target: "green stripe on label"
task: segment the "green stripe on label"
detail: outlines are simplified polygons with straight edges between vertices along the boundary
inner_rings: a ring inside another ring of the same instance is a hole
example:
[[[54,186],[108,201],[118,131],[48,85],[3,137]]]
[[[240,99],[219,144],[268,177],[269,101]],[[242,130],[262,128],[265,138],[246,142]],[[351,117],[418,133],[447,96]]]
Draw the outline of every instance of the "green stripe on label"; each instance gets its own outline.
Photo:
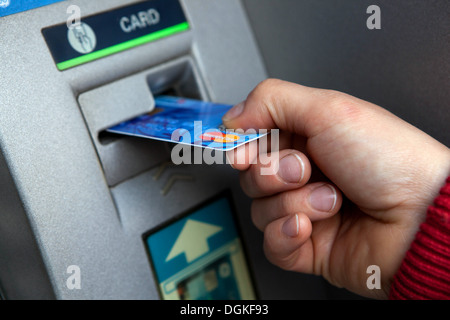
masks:
[[[73,67],[104,57],[147,43],[185,31],[189,29],[189,22],[184,22],[177,25],[172,26],[138,38],[127,41],[104,49],[97,51],[72,59],[62,62],[57,64],[57,68],[62,71],[67,69]]]

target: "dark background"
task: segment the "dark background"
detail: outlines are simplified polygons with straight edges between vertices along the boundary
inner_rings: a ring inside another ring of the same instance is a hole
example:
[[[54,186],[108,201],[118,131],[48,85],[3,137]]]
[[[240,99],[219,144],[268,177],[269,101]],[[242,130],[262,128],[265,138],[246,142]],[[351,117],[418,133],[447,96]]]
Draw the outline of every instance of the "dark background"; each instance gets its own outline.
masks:
[[[450,53],[450,1],[446,0],[308,0],[243,0],[245,6],[270,76],[310,86],[339,90],[380,105],[426,132],[450,147]],[[369,5],[378,5],[381,10],[381,30],[369,30],[366,26],[366,21],[369,16],[366,11]]]

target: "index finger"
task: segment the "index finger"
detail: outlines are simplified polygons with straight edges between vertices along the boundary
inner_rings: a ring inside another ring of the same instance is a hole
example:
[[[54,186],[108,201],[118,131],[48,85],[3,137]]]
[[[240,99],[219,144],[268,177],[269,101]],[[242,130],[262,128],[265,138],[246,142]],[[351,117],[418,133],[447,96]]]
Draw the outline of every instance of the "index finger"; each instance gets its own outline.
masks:
[[[335,124],[343,116],[342,108],[336,108],[336,100],[342,100],[343,96],[348,100],[357,99],[339,92],[328,90],[312,88],[293,83],[275,79],[269,79],[262,82],[252,91],[244,102],[237,105],[225,115],[222,119],[226,127],[230,128],[255,129],[272,129],[276,128],[307,137],[312,137],[323,130]]]

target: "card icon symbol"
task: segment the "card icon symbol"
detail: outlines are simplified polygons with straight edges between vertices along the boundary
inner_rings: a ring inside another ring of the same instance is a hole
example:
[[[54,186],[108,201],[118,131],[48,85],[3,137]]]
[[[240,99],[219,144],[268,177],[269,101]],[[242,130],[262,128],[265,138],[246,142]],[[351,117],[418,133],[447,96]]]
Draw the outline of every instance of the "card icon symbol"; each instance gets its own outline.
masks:
[[[72,28],[68,29],[67,37],[70,44],[74,50],[80,53],[84,54],[92,52],[95,49],[97,42],[96,36],[92,28],[88,24],[81,22],[80,24]]]

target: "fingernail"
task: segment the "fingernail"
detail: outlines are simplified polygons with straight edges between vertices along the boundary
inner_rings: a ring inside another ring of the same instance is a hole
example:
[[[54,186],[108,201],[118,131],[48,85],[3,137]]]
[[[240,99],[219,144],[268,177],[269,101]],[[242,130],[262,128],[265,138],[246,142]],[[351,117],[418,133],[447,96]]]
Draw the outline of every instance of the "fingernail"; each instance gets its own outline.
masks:
[[[279,164],[278,175],[283,181],[290,183],[299,183],[303,179],[304,171],[304,164],[301,158],[296,154],[289,154],[280,160]]]
[[[282,227],[282,232],[289,237],[296,237],[299,233],[299,223],[298,216],[296,213],[295,215],[291,217],[286,221],[284,223]]]
[[[319,211],[328,212],[332,211],[336,204],[337,198],[337,194],[335,188],[327,184],[313,190],[310,196],[310,203],[313,208]]]
[[[223,116],[222,120],[225,121],[229,121],[236,118],[243,112],[244,108],[244,102],[242,102],[236,105],[232,108]]]

